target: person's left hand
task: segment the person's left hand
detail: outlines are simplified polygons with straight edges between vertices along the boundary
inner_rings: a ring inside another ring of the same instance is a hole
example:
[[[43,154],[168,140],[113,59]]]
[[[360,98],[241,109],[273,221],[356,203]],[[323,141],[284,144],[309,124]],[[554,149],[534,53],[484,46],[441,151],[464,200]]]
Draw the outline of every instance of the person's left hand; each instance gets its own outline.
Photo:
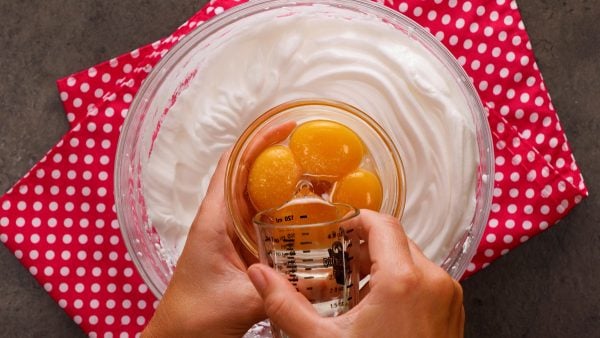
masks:
[[[190,229],[186,243],[170,283],[152,319],[142,334],[145,337],[183,337],[187,336],[204,337],[240,337],[255,323],[265,318],[262,301],[246,275],[246,265],[240,254],[244,249],[234,233],[233,226],[225,204],[224,191],[224,177],[228,154],[224,154],[221,158],[210,184],[205,198]]]
[[[235,234],[233,223],[226,206],[224,185],[226,168],[229,156],[228,152],[222,155],[203,201],[191,226],[182,254],[179,259],[170,283],[153,317],[142,334],[143,337],[242,337],[252,325],[266,318],[262,300],[246,274],[247,265],[258,261],[248,252]],[[296,125],[288,122],[258,134],[250,146],[243,161],[246,168],[263,149],[286,138]]]

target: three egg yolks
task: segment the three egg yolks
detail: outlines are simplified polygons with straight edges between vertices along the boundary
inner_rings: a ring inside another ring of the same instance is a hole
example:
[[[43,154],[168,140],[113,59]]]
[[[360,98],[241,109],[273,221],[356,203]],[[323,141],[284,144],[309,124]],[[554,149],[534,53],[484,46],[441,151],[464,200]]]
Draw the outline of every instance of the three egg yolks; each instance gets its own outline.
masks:
[[[279,207],[294,198],[296,187],[301,178],[306,179],[316,186],[325,180],[333,187],[329,194],[332,202],[349,204],[357,208],[366,208],[378,211],[381,205],[383,193],[380,181],[375,173],[359,167],[366,152],[362,140],[348,127],[333,121],[316,120],[301,124],[293,131],[289,139],[289,146],[279,144],[268,147],[260,153],[251,166],[248,178],[247,189],[250,200],[258,211]],[[321,219],[324,210],[311,210],[310,203],[303,207],[297,206],[305,213]]]

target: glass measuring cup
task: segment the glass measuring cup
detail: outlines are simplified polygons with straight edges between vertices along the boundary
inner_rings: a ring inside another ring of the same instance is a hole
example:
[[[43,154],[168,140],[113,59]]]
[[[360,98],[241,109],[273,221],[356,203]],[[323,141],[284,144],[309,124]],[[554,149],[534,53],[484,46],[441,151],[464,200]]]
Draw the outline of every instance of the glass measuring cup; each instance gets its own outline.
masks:
[[[359,241],[357,232],[352,226],[352,219],[359,215],[359,210],[347,204],[332,204],[311,195],[294,199],[281,207],[260,212],[253,219],[257,234],[259,259],[264,264],[268,265],[286,277],[298,291],[306,297],[321,316],[332,317],[346,312],[358,302],[359,278]],[[285,333],[272,325],[273,336],[278,337],[288,337]]]

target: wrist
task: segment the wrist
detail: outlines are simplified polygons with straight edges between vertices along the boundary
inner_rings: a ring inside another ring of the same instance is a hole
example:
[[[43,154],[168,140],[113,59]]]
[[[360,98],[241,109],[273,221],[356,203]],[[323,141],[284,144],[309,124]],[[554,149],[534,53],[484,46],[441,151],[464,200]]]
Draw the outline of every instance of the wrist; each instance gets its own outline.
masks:
[[[178,314],[174,311],[170,311],[167,304],[160,304],[154,315],[141,334],[142,338],[182,337],[209,338],[238,338],[243,336],[250,327],[241,327],[244,325],[238,325],[238,327],[231,327],[235,324],[235,320],[224,318],[214,309],[201,309],[194,306],[194,313],[203,315],[199,316],[190,314]]]

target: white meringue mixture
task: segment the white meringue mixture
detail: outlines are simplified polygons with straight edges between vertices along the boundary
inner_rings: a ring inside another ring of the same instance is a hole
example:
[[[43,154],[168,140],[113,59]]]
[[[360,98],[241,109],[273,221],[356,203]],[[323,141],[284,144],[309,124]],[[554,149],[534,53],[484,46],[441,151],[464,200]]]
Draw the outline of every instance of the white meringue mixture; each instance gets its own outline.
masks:
[[[234,143],[243,130],[260,114],[277,105],[290,100],[306,98],[326,98],[346,102],[371,115],[388,133],[397,146],[404,164],[407,186],[407,200],[402,222],[408,235],[421,247],[430,259],[441,264],[470,225],[475,211],[478,158],[475,125],[459,82],[445,66],[420,44],[400,30],[373,17],[338,8],[314,6],[294,14],[291,9],[274,9],[281,12],[276,18],[265,19],[263,14],[237,21],[229,25],[221,38],[197,55],[203,59],[197,73],[177,99],[162,124],[143,174],[144,197],[151,223],[160,236],[164,256],[174,265],[181,252],[189,227],[202,200],[220,154]]]

